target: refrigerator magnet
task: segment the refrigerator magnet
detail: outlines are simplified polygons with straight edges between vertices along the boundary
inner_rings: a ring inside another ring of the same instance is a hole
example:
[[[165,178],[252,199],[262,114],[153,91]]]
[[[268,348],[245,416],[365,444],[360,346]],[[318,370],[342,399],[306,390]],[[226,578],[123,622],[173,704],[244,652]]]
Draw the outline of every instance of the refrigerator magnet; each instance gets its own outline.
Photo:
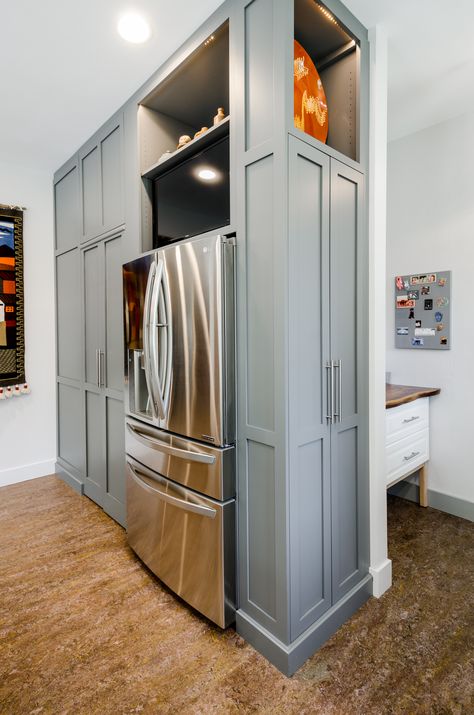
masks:
[[[440,278],[438,282],[438,285],[441,287],[445,287],[447,283],[447,278]]]
[[[436,306],[439,308],[448,306],[449,302],[449,300],[448,298],[443,296],[444,297],[441,297],[437,298],[436,302]]]
[[[430,293],[430,286],[422,286],[421,289],[421,295],[429,295]]]
[[[412,346],[416,347],[420,347],[424,345],[424,340],[425,339],[416,337],[417,338],[412,338]]]
[[[419,298],[419,290],[411,290],[409,291],[408,292],[408,299],[413,300],[418,300]]]
[[[411,308],[409,314],[408,319],[415,319],[415,315],[414,310],[415,309]]]
[[[441,332],[444,328],[444,324],[442,323],[438,323],[436,326],[436,330],[439,332]]]
[[[402,277],[401,276],[397,276],[395,280],[396,282],[396,289],[399,290],[403,290],[404,286]]]
[[[416,320],[415,324],[415,328],[421,328],[422,326],[422,321],[420,320]]]
[[[438,311],[435,314],[435,320],[438,324],[439,323],[442,321],[443,317],[443,313],[442,313]]]
[[[433,300],[431,299],[425,299],[424,302],[424,310],[432,310],[433,308]]]
[[[409,300],[407,295],[403,295],[401,296],[397,296],[396,301],[396,305],[397,309],[415,308],[415,301],[413,300]]]
[[[447,337],[443,336],[440,339],[440,344],[443,345],[447,345]]]
[[[397,335],[408,335],[409,331],[409,328],[407,327],[398,327],[396,331],[397,333]]]

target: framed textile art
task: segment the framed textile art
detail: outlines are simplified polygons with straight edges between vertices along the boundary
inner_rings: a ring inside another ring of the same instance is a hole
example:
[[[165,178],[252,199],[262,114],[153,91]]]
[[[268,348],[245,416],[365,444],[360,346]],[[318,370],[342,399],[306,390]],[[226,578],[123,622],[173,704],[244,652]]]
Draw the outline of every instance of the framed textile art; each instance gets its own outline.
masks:
[[[8,396],[12,394],[11,386],[14,394],[27,391],[25,387],[24,305],[23,290],[23,213],[21,209],[0,205],[0,397]]]

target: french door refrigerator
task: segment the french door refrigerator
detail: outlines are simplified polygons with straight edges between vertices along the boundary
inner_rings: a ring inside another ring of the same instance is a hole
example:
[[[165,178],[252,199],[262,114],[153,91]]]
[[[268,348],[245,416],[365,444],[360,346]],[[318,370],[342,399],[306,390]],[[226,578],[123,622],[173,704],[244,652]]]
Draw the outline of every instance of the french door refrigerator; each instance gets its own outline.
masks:
[[[147,254],[123,266],[125,334],[127,533],[130,546],[151,570],[170,588],[197,610],[222,627],[226,627],[234,619],[235,601],[235,398],[234,239],[216,235],[199,237],[171,245]]]

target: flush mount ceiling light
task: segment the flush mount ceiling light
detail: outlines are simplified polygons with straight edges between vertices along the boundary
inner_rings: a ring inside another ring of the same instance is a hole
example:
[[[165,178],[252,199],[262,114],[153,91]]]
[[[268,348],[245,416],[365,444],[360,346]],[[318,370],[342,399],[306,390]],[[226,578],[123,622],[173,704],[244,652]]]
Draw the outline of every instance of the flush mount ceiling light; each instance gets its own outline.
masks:
[[[151,34],[151,30],[149,25],[145,18],[139,14],[134,12],[128,12],[121,16],[116,29],[122,38],[131,43],[138,44],[146,42],[149,38]]]

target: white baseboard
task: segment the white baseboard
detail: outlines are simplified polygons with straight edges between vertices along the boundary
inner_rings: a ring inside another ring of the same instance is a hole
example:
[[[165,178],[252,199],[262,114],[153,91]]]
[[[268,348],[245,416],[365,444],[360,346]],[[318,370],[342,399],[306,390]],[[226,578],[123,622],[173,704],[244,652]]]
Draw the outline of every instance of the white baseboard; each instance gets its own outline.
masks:
[[[377,598],[381,597],[392,585],[392,560],[387,559],[379,565],[375,567],[370,567],[369,571],[373,579],[373,596]]]
[[[26,465],[10,469],[0,471],[0,487],[9,485],[32,479],[41,477],[55,473],[55,459]]]

